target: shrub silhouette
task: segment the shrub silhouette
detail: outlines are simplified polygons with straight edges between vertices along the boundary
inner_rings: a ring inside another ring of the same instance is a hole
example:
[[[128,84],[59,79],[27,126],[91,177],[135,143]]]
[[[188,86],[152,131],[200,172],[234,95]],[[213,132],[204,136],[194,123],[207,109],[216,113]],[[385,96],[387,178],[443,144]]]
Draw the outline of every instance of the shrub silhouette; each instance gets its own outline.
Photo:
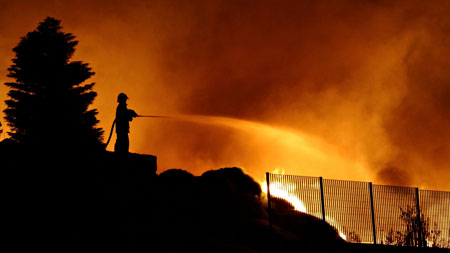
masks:
[[[101,147],[101,143],[103,131],[97,127],[96,110],[88,108],[95,98],[97,94],[92,90],[94,83],[87,84],[83,83],[94,74],[88,64],[78,61],[70,61],[75,51],[75,47],[78,43],[74,35],[61,31],[60,21],[48,16],[35,30],[22,37],[20,43],[13,49],[15,56],[9,69],[8,77],[16,80],[4,84],[11,89],[8,94],[9,98],[6,102],[5,117],[11,129],[10,136],[15,141],[40,150],[83,149],[97,147]]]
[[[408,246],[417,247],[426,246],[426,240],[430,237],[430,233],[429,218],[425,218],[422,213],[419,220],[417,216],[417,212],[415,207],[407,206],[407,209],[400,208],[400,214],[399,218],[406,227],[404,231],[393,231],[393,229],[390,229],[384,239],[383,244],[391,245],[404,246]]]
[[[300,241],[305,245],[311,246],[314,245],[318,247],[332,247],[343,244],[344,242],[339,236],[337,230],[326,222],[313,216],[301,212],[294,209],[294,206],[285,200],[277,197],[271,197],[272,208],[271,213],[273,223],[276,228],[282,231],[282,233],[289,235],[290,238]]]

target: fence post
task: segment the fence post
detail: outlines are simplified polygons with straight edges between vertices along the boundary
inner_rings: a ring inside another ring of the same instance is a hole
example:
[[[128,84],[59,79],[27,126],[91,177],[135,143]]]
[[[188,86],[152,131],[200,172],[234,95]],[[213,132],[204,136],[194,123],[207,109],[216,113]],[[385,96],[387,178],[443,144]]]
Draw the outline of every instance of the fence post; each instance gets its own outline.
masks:
[[[324,203],[324,199],[323,182],[323,178],[321,177],[319,177],[320,186],[321,200],[322,215],[323,221],[326,221],[325,210]]]
[[[268,172],[266,172],[266,176],[267,190],[268,206],[269,222],[269,227],[271,231],[272,229],[272,215],[271,204],[270,187],[270,173]]]
[[[375,219],[374,210],[373,197],[373,193],[372,182],[369,182],[370,199],[371,211],[372,224],[373,236],[374,244],[378,244],[376,242],[376,232]]]
[[[420,215],[420,210],[419,193],[419,188],[415,188],[416,202],[416,216],[418,227],[418,238],[419,247],[423,247],[422,228],[422,223]]]

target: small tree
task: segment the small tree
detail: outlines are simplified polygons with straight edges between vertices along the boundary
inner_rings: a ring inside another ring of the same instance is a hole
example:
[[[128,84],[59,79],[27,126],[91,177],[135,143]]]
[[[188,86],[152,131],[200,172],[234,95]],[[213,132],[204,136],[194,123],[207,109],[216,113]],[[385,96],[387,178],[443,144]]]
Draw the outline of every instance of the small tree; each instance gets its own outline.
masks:
[[[406,210],[400,209],[401,213],[400,217],[403,222],[406,226],[406,229],[403,235],[404,241],[405,246],[419,246],[426,245],[426,239],[430,236],[429,229],[429,219],[425,219],[422,213],[419,218],[415,207],[408,206]],[[422,245],[419,244],[422,240]]]
[[[99,123],[96,117],[97,113],[96,109],[88,109],[97,95],[93,90],[94,83],[84,84],[94,73],[88,65],[80,61],[70,61],[75,51],[75,47],[78,42],[71,33],[65,33],[61,31],[60,21],[48,16],[43,22],[39,23],[37,29],[27,34],[14,49],[15,56],[9,69],[8,77],[15,79],[15,82],[8,82],[4,84],[10,88],[8,95],[10,100],[5,100],[8,108],[4,110],[8,124],[11,128],[10,137],[19,143],[36,148],[47,150],[76,149],[83,150],[101,146],[103,130],[95,126]]]
[[[425,219],[424,215],[422,214],[417,218],[417,212],[415,207],[408,206],[405,210],[400,207],[400,218],[406,228],[404,231],[398,231],[394,232],[393,229],[390,229],[385,237],[384,244],[402,246],[412,246],[416,247],[427,246],[426,240],[430,237],[429,219]]]

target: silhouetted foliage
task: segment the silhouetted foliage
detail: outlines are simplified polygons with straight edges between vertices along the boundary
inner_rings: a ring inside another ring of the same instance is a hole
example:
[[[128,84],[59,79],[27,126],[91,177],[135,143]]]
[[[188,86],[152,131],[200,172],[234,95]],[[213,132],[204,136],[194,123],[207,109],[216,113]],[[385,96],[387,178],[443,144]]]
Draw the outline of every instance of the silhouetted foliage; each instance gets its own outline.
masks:
[[[347,234],[347,239],[346,241],[354,243],[361,243],[361,241],[362,241],[360,237],[357,233],[352,231]]]
[[[300,241],[305,245],[319,247],[332,247],[343,244],[344,242],[339,236],[337,229],[321,219],[299,211],[295,210],[293,205],[284,199],[276,197],[271,197],[271,205],[272,203],[271,215],[273,226],[288,238]]]
[[[416,208],[408,206],[405,210],[400,207],[400,218],[403,223],[406,227],[404,231],[393,231],[393,229],[390,229],[384,239],[383,244],[401,246],[410,246],[417,247],[426,246],[426,240],[430,237],[429,218],[425,219],[423,214],[420,215],[420,219],[418,219],[417,214]],[[419,244],[422,240],[422,245]]]
[[[157,190],[155,205],[157,221],[154,227],[158,230],[159,242],[163,248],[170,248],[172,252],[190,251],[186,249],[195,249],[194,251],[208,248],[203,252],[216,252],[218,248],[239,247],[245,245],[257,248],[261,247],[260,240],[269,236],[266,222],[267,215],[259,198],[261,191],[259,184],[238,168],[224,168],[219,170],[209,171],[200,176],[195,176],[185,171],[177,169],[168,170],[159,175],[155,186]],[[174,239],[177,243],[173,244]]]
[[[430,229],[429,238],[428,236],[427,245],[429,247],[446,248],[450,248],[450,229],[448,230],[448,234],[447,238],[449,238],[446,240],[442,238],[442,231],[438,229],[438,224],[439,223],[435,222],[432,229]]]
[[[74,35],[61,31],[60,21],[48,16],[43,22],[39,23],[37,29],[22,37],[20,43],[13,49],[15,56],[9,69],[8,77],[15,79],[15,82],[8,82],[4,84],[10,88],[8,95],[6,114],[6,119],[12,131],[9,134],[13,140],[29,146],[41,149],[52,149],[71,148],[83,149],[95,147],[100,147],[103,131],[95,125],[99,122],[96,118],[97,111],[89,108],[97,94],[92,90],[94,83],[85,84],[84,82],[94,74],[88,64],[80,61],[70,61],[75,51],[75,47],[78,43]]]

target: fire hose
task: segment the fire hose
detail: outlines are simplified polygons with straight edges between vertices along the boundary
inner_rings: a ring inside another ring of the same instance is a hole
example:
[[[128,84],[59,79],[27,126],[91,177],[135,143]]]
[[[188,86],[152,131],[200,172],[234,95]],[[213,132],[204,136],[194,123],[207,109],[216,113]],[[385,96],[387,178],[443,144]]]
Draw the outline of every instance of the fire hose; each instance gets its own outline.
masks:
[[[105,145],[105,149],[106,149],[111,139],[114,128],[116,123],[116,119],[115,118],[111,127],[110,133],[107,141]],[[138,115],[135,117],[139,117],[154,118],[171,118],[166,116],[150,115]]]

